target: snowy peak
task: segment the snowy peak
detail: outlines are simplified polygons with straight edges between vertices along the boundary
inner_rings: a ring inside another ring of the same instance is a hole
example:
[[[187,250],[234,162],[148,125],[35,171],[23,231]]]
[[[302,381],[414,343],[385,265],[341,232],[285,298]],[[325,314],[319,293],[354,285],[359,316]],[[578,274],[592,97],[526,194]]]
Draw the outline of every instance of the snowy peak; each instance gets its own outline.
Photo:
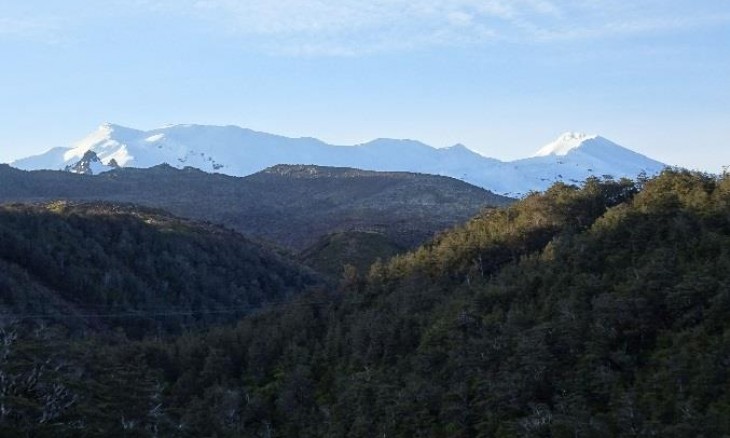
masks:
[[[663,164],[631,150],[600,136],[571,132],[562,135],[556,140],[540,149],[530,160],[542,163],[550,161],[565,164],[585,165],[589,167],[624,169],[617,173],[624,174],[631,168],[639,168],[650,174],[655,168],[664,168]]]
[[[26,170],[48,169],[97,174],[110,169],[112,163],[122,167],[150,168],[164,163],[179,169],[188,167],[235,176],[247,176],[278,164],[357,168],[361,170],[414,172],[454,177],[494,192],[511,196],[520,196],[534,190],[544,190],[557,181],[579,184],[590,176],[637,177],[642,171],[649,175],[659,172],[665,165],[598,136],[572,132],[561,135],[558,139],[540,149],[534,157],[507,162],[483,156],[460,144],[440,149],[414,140],[380,139],[353,146],[332,145],[313,138],[291,138],[233,126],[174,125],[143,131],[104,122],[93,132],[69,147],[52,149],[44,154],[16,161],[11,165]]]
[[[566,132],[557,139],[541,148],[533,157],[554,156],[565,156],[571,151],[579,147],[588,141],[603,138],[596,135],[592,135],[576,132]]]
[[[119,125],[108,123],[103,123],[94,131],[78,142],[72,147],[75,149],[90,148],[101,142],[113,140],[115,141],[124,142],[136,138],[144,132]]]
[[[140,131],[109,123],[103,123],[93,132],[74,144],[73,146],[64,153],[63,158],[66,163],[75,164],[78,160],[82,160],[88,151],[94,151],[100,161],[107,164],[113,160],[120,166],[130,165],[134,157],[129,151],[126,144],[144,133]]]

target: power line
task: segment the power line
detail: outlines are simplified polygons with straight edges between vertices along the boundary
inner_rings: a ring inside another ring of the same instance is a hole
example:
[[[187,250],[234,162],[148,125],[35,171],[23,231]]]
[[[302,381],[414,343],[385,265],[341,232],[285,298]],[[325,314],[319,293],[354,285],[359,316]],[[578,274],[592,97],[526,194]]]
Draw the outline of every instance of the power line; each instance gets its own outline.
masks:
[[[224,309],[204,310],[166,311],[161,312],[137,311],[131,311],[112,313],[79,313],[75,314],[59,313],[35,313],[13,314],[0,314],[0,319],[42,319],[46,318],[57,319],[72,319],[97,318],[101,319],[108,318],[139,318],[173,316],[188,316],[243,313],[243,312],[271,310],[272,307],[280,305],[296,306],[309,305],[321,305],[332,304],[333,300],[295,300],[281,300],[269,301],[259,306],[255,306],[251,305]]]

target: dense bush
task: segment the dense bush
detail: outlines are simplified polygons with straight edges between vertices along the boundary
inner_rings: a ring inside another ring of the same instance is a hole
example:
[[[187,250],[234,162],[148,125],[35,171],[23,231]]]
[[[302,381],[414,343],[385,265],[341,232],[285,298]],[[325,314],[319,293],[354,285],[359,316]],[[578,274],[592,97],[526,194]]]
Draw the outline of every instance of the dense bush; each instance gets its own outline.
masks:
[[[63,202],[40,206],[9,205],[0,207],[0,302],[6,315],[54,321],[53,315],[58,315],[71,326],[122,327],[133,337],[216,321],[232,320],[268,302],[280,301],[318,283],[315,274],[291,261],[230,231],[218,227],[176,219],[158,211],[131,206],[100,204],[69,205]]]
[[[659,177],[638,183],[589,180],[582,189],[558,184],[543,194],[535,194],[506,209],[489,211],[410,254],[374,264],[366,276],[348,270],[336,292],[314,292],[272,309],[247,316],[234,328],[220,328],[167,341],[122,342],[99,350],[76,342],[67,359],[72,364],[89,363],[79,374],[64,377],[77,398],[52,425],[19,421],[23,415],[5,423],[19,429],[72,434],[99,432],[175,436],[400,436],[404,437],[579,436],[722,436],[730,434],[730,373],[730,179],[668,169]],[[127,386],[134,390],[122,405],[113,389]],[[90,409],[99,400],[110,400],[108,410]],[[28,336],[27,346],[45,342]],[[11,354],[2,366],[15,363]]]

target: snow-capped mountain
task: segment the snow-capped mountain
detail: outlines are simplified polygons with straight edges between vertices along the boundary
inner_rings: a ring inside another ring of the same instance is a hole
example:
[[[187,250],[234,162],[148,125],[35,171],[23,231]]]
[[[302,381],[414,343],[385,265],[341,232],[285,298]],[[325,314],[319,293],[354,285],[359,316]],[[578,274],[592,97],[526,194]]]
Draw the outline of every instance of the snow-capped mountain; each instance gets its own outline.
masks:
[[[579,183],[591,176],[619,178],[623,177],[634,178],[643,172],[650,176],[662,170],[666,165],[623,147],[600,136],[569,132],[562,135],[556,140],[540,149],[532,157],[511,162],[515,172],[525,178],[526,187],[545,187],[556,181],[563,181],[569,183]]]
[[[191,166],[206,171],[238,176],[245,176],[277,164],[314,164],[324,166],[350,167],[380,171],[406,171],[451,176],[501,194],[518,196],[533,190],[544,190],[556,181],[578,183],[590,176],[634,177],[643,172],[651,175],[661,170],[666,165],[627,149],[599,136],[567,133],[539,150],[533,157],[507,162],[485,157],[461,145],[438,149],[413,140],[378,139],[367,143],[353,146],[330,145],[314,138],[289,138],[232,126],[174,125],[148,131],[142,131],[111,124],[103,124],[97,130],[69,148],[54,148],[43,154],[15,161],[10,165],[25,170],[49,169],[68,170],[80,169],[84,173],[97,173],[117,166],[146,168],[165,163],[180,168]]]

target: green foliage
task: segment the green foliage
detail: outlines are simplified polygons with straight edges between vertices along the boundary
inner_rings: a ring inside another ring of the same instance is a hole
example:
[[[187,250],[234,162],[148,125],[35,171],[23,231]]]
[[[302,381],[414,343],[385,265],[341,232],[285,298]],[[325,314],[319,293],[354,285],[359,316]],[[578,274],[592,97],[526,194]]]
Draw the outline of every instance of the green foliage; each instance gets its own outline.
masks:
[[[346,232],[336,233],[326,236],[314,245],[303,252],[300,256],[301,261],[311,267],[317,272],[327,275],[332,278],[337,279],[343,275],[343,267],[348,265],[355,269],[355,271],[363,274],[368,272],[371,265],[378,259],[388,259],[400,253],[405,253],[405,249],[397,245],[387,236],[381,233],[361,231],[350,231]]]
[[[668,436],[730,436],[730,346],[730,180],[671,169],[637,187],[627,181],[589,181],[581,188],[558,184],[543,194],[534,194],[504,210],[487,211],[464,226],[444,233],[419,250],[373,265],[366,276],[347,269],[337,291],[306,293],[287,303],[243,318],[235,328],[225,327],[164,341],[122,342],[107,348],[82,377],[69,380],[69,387],[78,388],[78,407],[66,413],[60,431],[71,430],[72,424],[85,424],[86,430],[115,432],[121,406],[102,412],[82,409],[86,400],[103,400],[108,391],[126,383],[132,387],[123,415],[136,419],[134,432],[142,436],[346,436],[359,437]],[[121,366],[118,380],[102,376]],[[76,351],[90,351],[94,344],[76,344]],[[149,413],[154,401],[159,404],[154,421]],[[69,354],[69,362],[79,367],[80,360]],[[99,388],[79,382],[100,382]],[[16,422],[8,431],[25,427]]]
[[[153,210],[104,204],[71,205],[63,203],[53,203],[43,206],[8,205],[0,208],[0,302],[5,309],[3,317],[16,316],[27,319],[61,320],[76,328],[123,326],[129,336],[138,337],[218,321],[232,320],[268,302],[279,301],[318,283],[316,276],[308,270],[261,246],[222,228],[183,221]]]
[[[191,168],[179,170],[165,164],[147,169],[122,168],[95,176],[81,175],[52,171],[26,172],[0,164],[0,202],[47,202],[60,199],[77,202],[104,201],[117,203],[125,202],[165,209],[179,216],[222,224],[248,236],[271,242],[298,252],[318,243],[320,239],[333,233],[361,230],[380,232],[398,246],[412,248],[431,238],[434,233],[467,220],[485,206],[500,206],[510,204],[512,200],[452,178],[403,172],[377,172],[354,169],[313,166],[280,165],[243,178],[207,173]]]

